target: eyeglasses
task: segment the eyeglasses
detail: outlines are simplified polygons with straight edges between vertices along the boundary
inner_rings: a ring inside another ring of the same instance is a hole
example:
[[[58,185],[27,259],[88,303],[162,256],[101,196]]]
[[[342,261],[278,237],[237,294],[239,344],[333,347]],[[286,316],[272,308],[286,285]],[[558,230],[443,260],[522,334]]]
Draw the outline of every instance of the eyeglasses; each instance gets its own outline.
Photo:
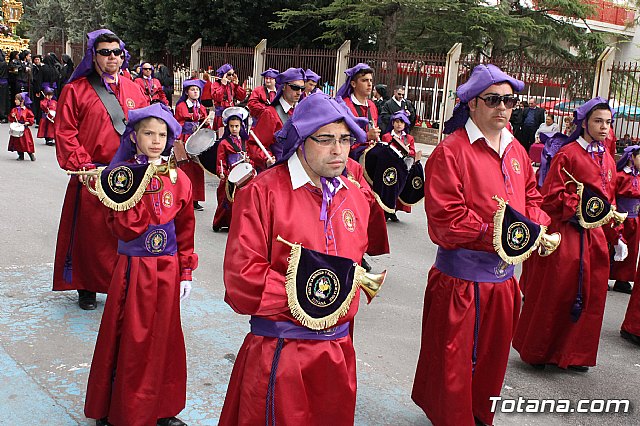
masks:
[[[502,103],[504,103],[506,109],[510,109],[514,108],[518,101],[518,97],[514,95],[489,95],[485,97],[477,96],[477,98],[483,100],[488,108],[496,108]]]
[[[146,71],[149,70],[147,71],[151,71],[154,69],[152,68],[142,68],[142,70]]]
[[[343,146],[350,146],[354,144],[356,140],[353,136],[343,136],[339,138],[333,137],[332,138],[326,137],[319,138],[312,135],[308,137],[319,145],[325,147],[333,146],[337,141]]]
[[[226,73],[227,77],[232,77],[235,73],[233,72],[228,73],[227,74]]]
[[[123,52],[123,50],[119,48],[114,49],[110,49],[102,48],[104,49],[99,49],[95,52],[101,56],[108,57],[113,53],[116,57],[120,56]]]
[[[294,91],[301,91],[305,89],[305,87],[303,86],[298,85],[294,84],[288,84],[289,88],[293,90]]]

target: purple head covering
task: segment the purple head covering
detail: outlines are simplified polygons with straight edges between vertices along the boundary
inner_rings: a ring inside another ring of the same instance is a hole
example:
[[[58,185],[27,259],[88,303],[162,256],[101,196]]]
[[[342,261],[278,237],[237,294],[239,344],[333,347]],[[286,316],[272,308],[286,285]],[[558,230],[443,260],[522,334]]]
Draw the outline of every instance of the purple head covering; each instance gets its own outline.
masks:
[[[539,171],[539,178],[538,182],[541,187],[549,170],[551,160],[560,149],[565,145],[580,138],[583,123],[590,111],[598,105],[603,104],[608,105],[608,101],[601,97],[595,97],[577,108],[574,112],[574,118],[573,122],[576,126],[574,132],[568,136],[558,132],[551,136],[540,133],[541,142],[545,144],[543,149]],[[609,106],[613,119],[615,111]]]
[[[492,85],[502,83],[509,83],[512,87],[514,92],[520,92],[524,87],[524,82],[516,79],[506,74],[496,66],[492,64],[481,64],[476,66],[468,80],[457,88],[456,94],[460,101],[455,107],[451,118],[444,123],[444,133],[449,134],[461,127],[465,125],[469,117],[469,111],[468,102],[475,98]]]
[[[635,152],[640,151],[640,145],[633,145],[625,148],[622,156],[616,164],[617,171],[621,171],[627,166],[629,161],[632,157]],[[633,164],[631,169],[635,171],[635,167]]]
[[[301,68],[288,68],[288,69],[278,74],[276,78],[277,92],[271,105],[276,104],[281,97],[284,84],[294,81],[299,80],[304,80],[305,71]]]
[[[385,132],[385,133],[389,133],[393,129],[393,125],[394,121],[399,119],[403,121],[405,124],[405,132],[409,134],[410,126],[411,126],[409,118],[405,110],[399,110],[390,117],[389,124]]]
[[[28,92],[22,92],[18,94],[20,94],[24,102],[25,106],[30,108],[30,107],[32,104],[32,102],[29,96]]]
[[[121,137],[120,145],[110,164],[112,165],[128,161],[134,158],[137,152],[134,133],[136,124],[147,118],[153,117],[163,120],[167,125],[167,143],[162,155],[166,156],[170,154],[174,141],[181,134],[181,126],[174,117],[170,108],[162,103],[155,103],[151,105],[143,108],[130,110],[128,116],[128,121],[125,131]]]
[[[221,77],[229,71],[233,69],[233,66],[227,63],[223,65],[216,70],[216,73],[218,77]]]
[[[350,96],[353,90],[350,84],[356,74],[364,70],[369,70],[373,73],[373,70],[368,64],[364,63],[360,63],[355,66],[346,70],[345,73],[347,77],[345,82],[338,90],[336,94],[336,99],[342,99]]]
[[[314,81],[314,82],[318,83],[321,78],[321,76],[317,74],[312,70],[311,69],[307,69],[305,72],[305,81],[310,80]]]
[[[176,105],[181,102],[185,102],[188,97],[188,88],[192,86],[197,86],[200,90],[200,97],[197,99],[199,100],[202,95],[203,90],[205,85],[205,81],[201,79],[192,79],[184,81],[182,86],[183,88],[182,93]]]
[[[107,29],[100,29],[87,34],[87,46],[85,54],[81,62],[75,69],[69,81],[71,82],[82,77],[88,76],[94,69],[94,65],[93,61],[95,54],[95,41],[100,35],[107,34],[111,34],[115,36],[113,32]],[[120,40],[119,47],[125,51],[125,62],[129,62],[126,59],[128,52],[126,51],[124,42]],[[123,62],[123,67],[126,65]]]
[[[42,90],[45,95],[50,94],[54,94],[55,91],[54,88],[48,85],[45,86],[43,82],[42,89]]]
[[[228,121],[233,118],[239,119],[241,123],[240,126],[240,131],[239,135],[242,140],[247,140],[249,136],[246,129],[246,120],[248,119],[249,113],[245,108],[241,107],[228,107],[223,111],[222,115],[224,127],[223,135],[221,139],[226,139],[231,135],[228,124]]]
[[[277,69],[269,68],[267,70],[261,73],[261,77],[262,76],[266,78],[277,78],[279,72]]]

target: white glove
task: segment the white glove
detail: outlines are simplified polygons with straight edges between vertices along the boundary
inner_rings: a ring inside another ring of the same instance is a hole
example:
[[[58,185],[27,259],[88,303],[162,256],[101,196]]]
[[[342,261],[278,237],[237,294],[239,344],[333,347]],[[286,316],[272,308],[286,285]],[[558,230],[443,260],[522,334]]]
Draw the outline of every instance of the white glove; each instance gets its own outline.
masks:
[[[620,238],[617,245],[613,248],[615,249],[614,260],[619,262],[623,261],[627,258],[628,254],[628,249],[627,244],[625,244]]]
[[[191,281],[181,281],[180,284],[180,301],[182,301],[188,298],[189,298],[192,286],[191,285]]]

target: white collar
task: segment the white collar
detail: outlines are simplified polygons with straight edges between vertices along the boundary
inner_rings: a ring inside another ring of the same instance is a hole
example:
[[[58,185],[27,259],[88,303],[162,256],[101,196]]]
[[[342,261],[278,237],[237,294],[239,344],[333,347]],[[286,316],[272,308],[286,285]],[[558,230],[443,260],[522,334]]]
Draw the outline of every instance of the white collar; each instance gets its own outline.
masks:
[[[398,106],[402,106],[402,101],[405,99],[401,99],[399,102],[395,97],[396,96],[392,96],[392,99],[395,101]]]
[[[579,136],[577,140],[576,140],[580,145],[583,149],[588,150],[588,148],[591,144],[592,143],[598,143],[598,141],[594,141],[590,143],[586,141],[583,137],[584,136]],[[602,152],[599,148],[598,151],[598,152]]]
[[[185,102],[189,108],[190,108],[194,107],[195,103],[194,101],[193,101],[189,98],[187,98]]]
[[[281,96],[279,99],[280,104],[282,107],[284,111],[284,112],[288,114],[289,110],[294,107],[291,105]]]
[[[291,180],[292,188],[294,190],[300,188],[309,182],[312,186],[316,186],[315,185],[307,173],[302,164],[297,151],[288,159],[287,163]],[[338,190],[344,186],[343,180],[339,177],[340,185],[338,186]],[[330,182],[326,182],[332,190],[333,189]]]
[[[365,106],[368,107],[368,103],[365,99],[365,103],[360,102],[355,96],[356,95],[352,93],[350,98],[353,104],[361,106]]]
[[[472,144],[479,139],[484,139],[486,144],[490,146],[485,136],[473,121],[470,117],[465,124],[465,129],[468,135],[471,144]],[[500,137],[499,156],[502,157],[508,145],[513,141],[514,137],[510,131],[506,127],[502,129]]]
[[[394,136],[402,137],[406,135],[406,132],[404,131],[402,131],[401,135],[396,134],[395,131],[396,130],[391,130],[391,134],[392,138]]]
[[[625,172],[628,174],[633,174],[633,171],[630,166],[628,166],[628,165],[624,167],[623,170]]]
[[[153,79],[153,76],[147,76],[149,77],[142,75],[143,80],[144,79],[151,80]]]

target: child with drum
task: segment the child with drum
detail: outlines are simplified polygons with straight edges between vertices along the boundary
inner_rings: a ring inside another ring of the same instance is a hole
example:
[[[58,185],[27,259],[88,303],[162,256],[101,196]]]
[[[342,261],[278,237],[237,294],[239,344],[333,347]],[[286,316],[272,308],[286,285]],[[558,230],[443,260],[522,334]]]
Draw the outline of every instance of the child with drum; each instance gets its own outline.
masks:
[[[224,132],[217,148],[217,157],[218,163],[216,168],[220,181],[217,192],[218,205],[214,217],[212,227],[214,232],[218,232],[223,228],[229,228],[231,217],[232,207],[235,191],[253,178],[256,174],[254,167],[246,152],[246,143],[249,137],[246,131],[245,124],[248,117],[248,111],[241,107],[229,107],[223,111],[222,116],[224,127]]]
[[[54,146],[55,133],[54,122],[57,106],[57,101],[53,99],[54,93],[54,89],[51,87],[46,87],[43,89],[44,97],[40,102],[40,108],[43,114],[40,120],[37,137],[45,139],[45,144],[48,146]]]
[[[9,115],[10,128],[9,132],[10,136],[9,140],[8,151],[17,152],[18,156],[17,160],[21,161],[24,160],[24,153],[26,152],[32,161],[36,161],[35,154],[35,149],[32,134],[28,126],[32,126],[36,120],[33,113],[28,106],[32,104],[27,92],[17,93],[14,100],[16,106],[12,109]]]

